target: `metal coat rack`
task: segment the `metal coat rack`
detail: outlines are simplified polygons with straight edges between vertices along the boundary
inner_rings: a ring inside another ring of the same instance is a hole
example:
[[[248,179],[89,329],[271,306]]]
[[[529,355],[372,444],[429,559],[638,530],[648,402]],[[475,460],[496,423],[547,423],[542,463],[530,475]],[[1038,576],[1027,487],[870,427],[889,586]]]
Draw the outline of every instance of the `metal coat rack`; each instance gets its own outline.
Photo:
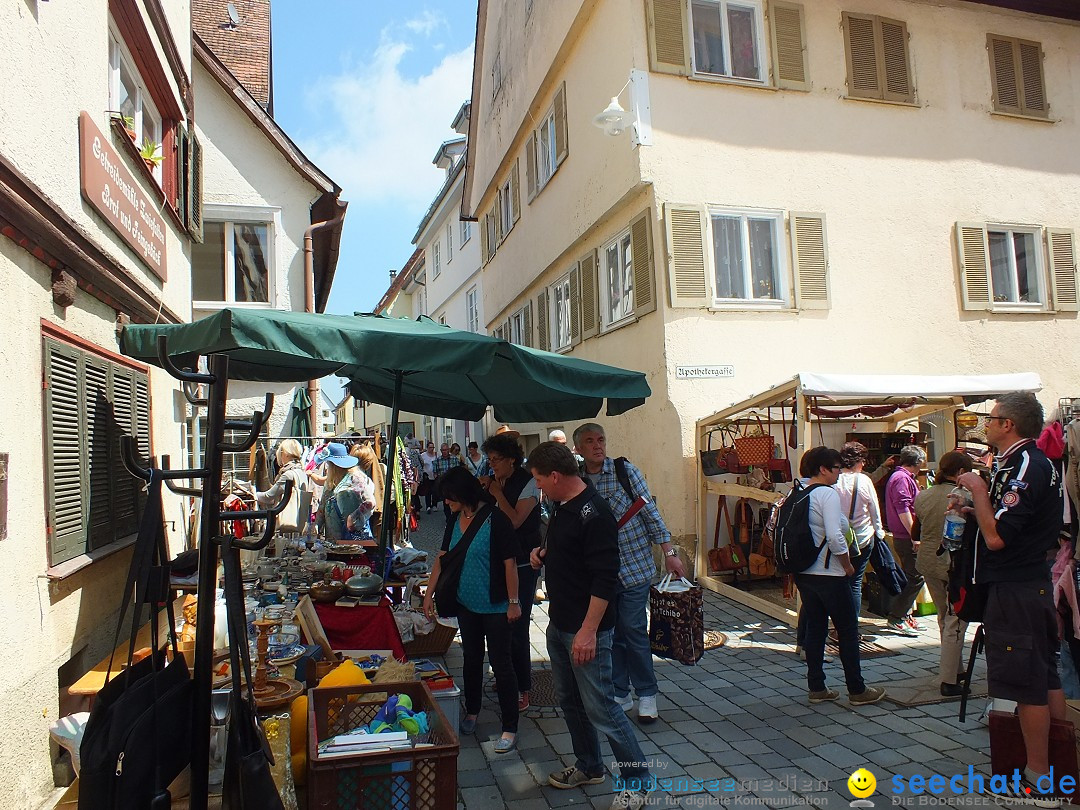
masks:
[[[269,544],[276,528],[276,517],[288,503],[292,490],[292,482],[287,480],[280,502],[269,509],[222,512],[220,506],[223,452],[244,452],[255,444],[273,409],[273,395],[267,393],[263,410],[255,412],[250,420],[227,420],[225,416],[228,388],[228,355],[214,354],[208,356],[208,373],[178,368],[169,356],[166,336],[158,336],[156,347],[160,366],[181,383],[185,397],[192,406],[207,408],[207,431],[202,468],[170,470],[169,456],[162,456],[158,473],[173,493],[202,498],[199,551],[198,607],[193,675],[194,688],[191,745],[190,810],[206,810],[209,796],[209,767],[215,594],[217,585],[218,546],[222,539],[221,523],[237,520],[265,520],[265,529],[260,539],[232,540],[232,547],[247,550],[260,550]],[[145,468],[136,456],[133,437],[123,436],[120,445],[123,464],[133,476],[150,481],[153,458]],[[223,439],[225,429],[248,431],[247,438],[231,444]],[[198,398],[188,387],[197,384],[207,385],[205,400]],[[185,487],[174,482],[183,479],[202,480],[202,488]]]

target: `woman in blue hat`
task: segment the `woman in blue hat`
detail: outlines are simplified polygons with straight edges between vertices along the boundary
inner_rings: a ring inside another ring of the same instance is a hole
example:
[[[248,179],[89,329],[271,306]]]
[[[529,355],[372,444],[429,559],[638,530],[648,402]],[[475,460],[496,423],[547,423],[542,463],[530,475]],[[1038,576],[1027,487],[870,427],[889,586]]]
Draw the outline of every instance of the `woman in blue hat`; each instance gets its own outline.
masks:
[[[359,460],[350,454],[342,443],[329,443],[316,459],[318,463],[327,462],[327,472],[322,501],[316,524],[322,529],[327,540],[333,542],[368,539],[372,537],[369,525],[369,519],[375,507],[374,485],[370,478],[356,467]]]

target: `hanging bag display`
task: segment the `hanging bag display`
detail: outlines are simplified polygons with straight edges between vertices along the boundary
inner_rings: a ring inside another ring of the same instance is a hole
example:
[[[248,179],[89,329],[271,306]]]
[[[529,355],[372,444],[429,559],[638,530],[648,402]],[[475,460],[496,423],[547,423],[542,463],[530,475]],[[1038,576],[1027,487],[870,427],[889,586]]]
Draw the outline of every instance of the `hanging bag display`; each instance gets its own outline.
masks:
[[[714,546],[708,552],[710,570],[715,572],[736,571],[745,569],[747,564],[742,552],[735,542],[735,537],[727,505],[727,496],[719,495],[714,531]],[[728,531],[729,541],[726,546],[719,546],[720,520],[722,514],[725,519]]]
[[[174,629],[175,623],[168,591],[169,574],[161,506],[161,478],[152,470],[148,494],[123,594],[113,646],[115,652],[129,605],[134,595],[128,647],[127,669],[108,680],[114,661],[110,655],[106,682],[97,695],[80,745],[80,767],[79,810],[102,810],[148,808],[167,810],[171,805],[168,786],[190,761],[190,737],[193,690],[187,663],[177,649]],[[150,605],[152,654],[137,663],[132,664],[142,604]],[[166,652],[159,649],[159,617],[164,603],[173,653],[172,661],[166,665]]]
[[[712,449],[713,434],[722,431],[710,431],[707,436],[707,449],[703,450],[699,452],[703,474],[707,476],[723,474],[728,472],[726,462],[726,458],[727,448],[722,448],[715,450]]]
[[[746,467],[759,467],[768,469],[769,463],[774,456],[774,439],[767,431],[759,415],[753,414],[757,422],[757,435],[751,435],[749,426],[744,435],[734,439],[735,452],[740,465]]]
[[[674,580],[669,573],[657,584],[650,589],[650,645],[653,654],[687,665],[694,665],[704,655],[704,629],[702,588],[684,579]]]

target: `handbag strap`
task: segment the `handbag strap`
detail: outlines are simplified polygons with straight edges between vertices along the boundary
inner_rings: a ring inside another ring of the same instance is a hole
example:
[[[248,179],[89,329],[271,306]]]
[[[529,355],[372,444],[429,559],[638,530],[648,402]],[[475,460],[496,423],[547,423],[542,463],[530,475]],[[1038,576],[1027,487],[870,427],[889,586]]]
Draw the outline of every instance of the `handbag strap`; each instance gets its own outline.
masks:
[[[239,551],[232,546],[232,536],[225,536],[222,551],[225,585],[224,590],[229,641],[233,696],[243,698],[243,681],[246,680],[248,696],[254,707],[253,682],[246,622],[243,611],[242,581],[239,560]]]
[[[719,548],[720,518],[722,513],[724,515],[730,541],[734,543],[734,536],[730,513],[727,503],[727,496],[722,494],[718,496],[718,504],[714,530],[714,543],[713,548]]]
[[[853,518],[855,507],[859,492],[859,474],[855,474],[852,498],[848,516],[849,526]]]

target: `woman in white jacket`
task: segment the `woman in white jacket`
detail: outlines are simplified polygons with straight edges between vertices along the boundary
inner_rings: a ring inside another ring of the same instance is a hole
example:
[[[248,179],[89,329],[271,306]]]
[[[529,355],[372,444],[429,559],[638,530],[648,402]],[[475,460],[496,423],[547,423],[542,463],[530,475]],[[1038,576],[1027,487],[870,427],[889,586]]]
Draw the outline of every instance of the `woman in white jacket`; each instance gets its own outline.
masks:
[[[273,485],[267,491],[254,493],[258,506],[267,507],[277,504],[284,491],[286,480],[293,481],[293,488],[289,503],[278,518],[277,525],[278,530],[295,532],[304,530],[310,518],[299,514],[300,504],[300,493],[308,487],[308,479],[301,463],[303,451],[298,441],[294,439],[284,439],[276,450],[276,457],[279,468],[279,474]]]

